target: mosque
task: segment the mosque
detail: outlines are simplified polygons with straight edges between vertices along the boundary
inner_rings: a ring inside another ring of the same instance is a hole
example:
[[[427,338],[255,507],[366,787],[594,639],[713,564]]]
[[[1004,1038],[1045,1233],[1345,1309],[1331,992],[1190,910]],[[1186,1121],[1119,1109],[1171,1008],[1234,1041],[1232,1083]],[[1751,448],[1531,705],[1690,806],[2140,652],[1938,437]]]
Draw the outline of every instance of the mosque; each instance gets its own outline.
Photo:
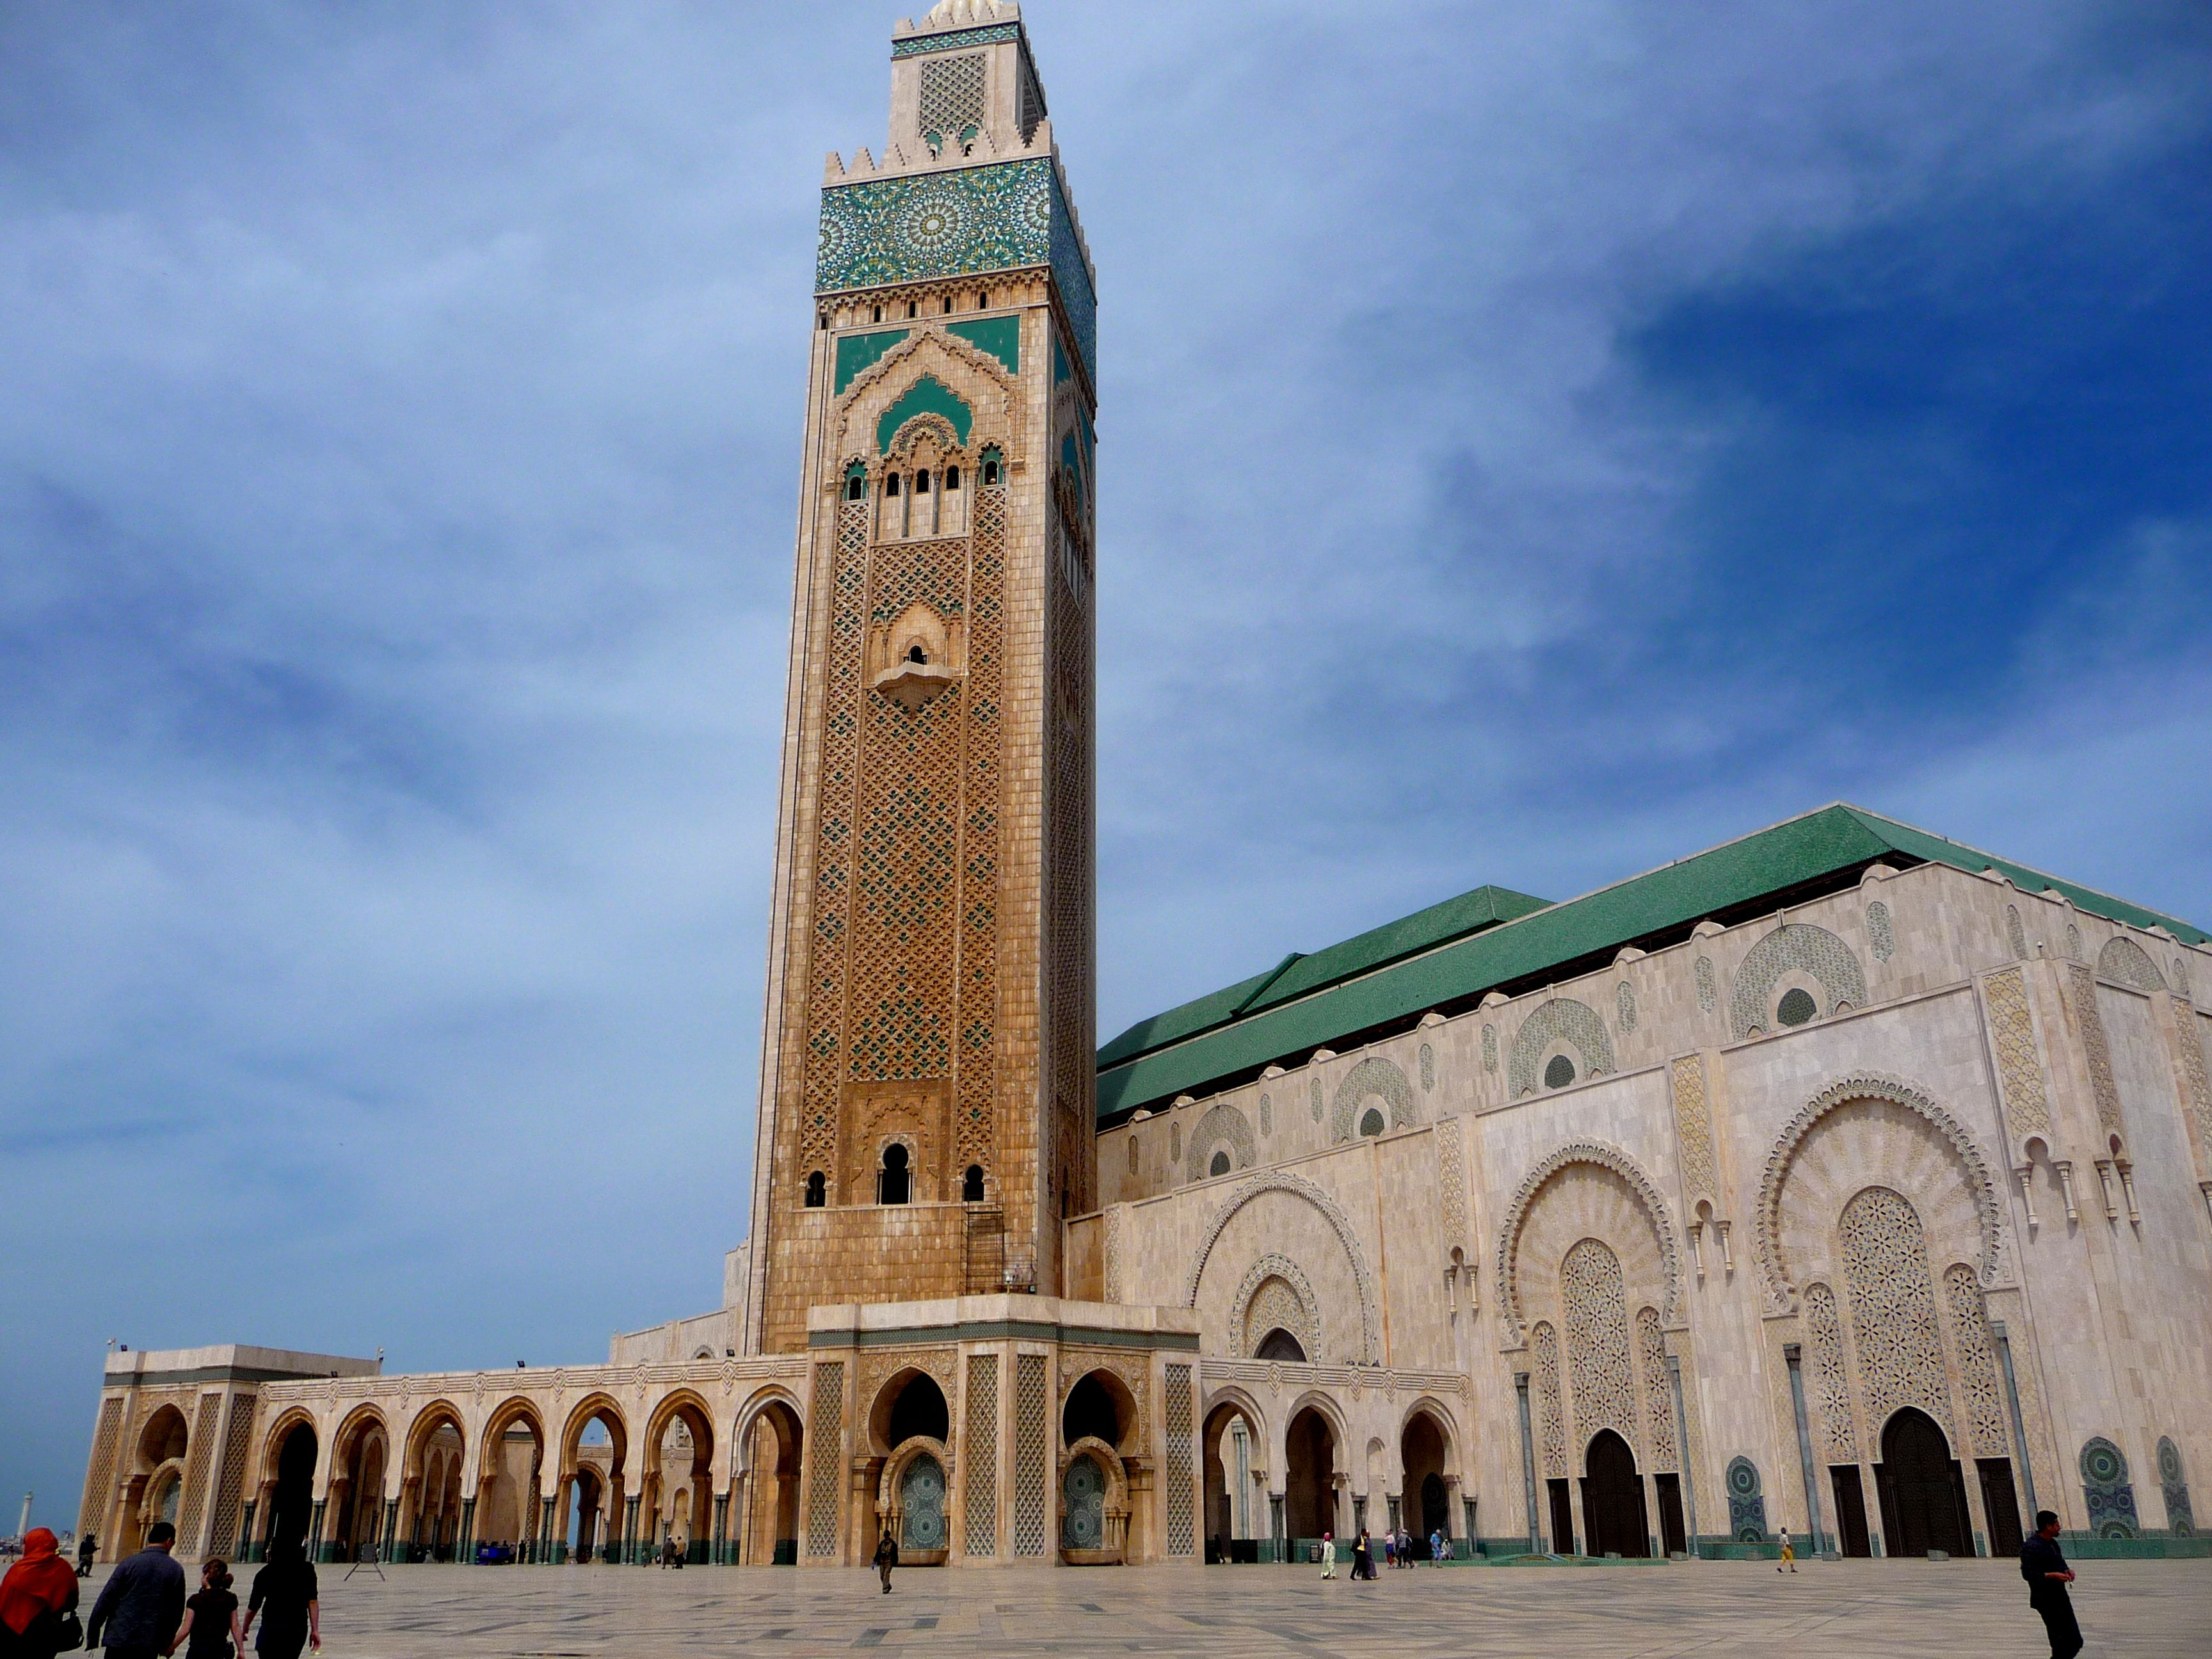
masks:
[[[2206,933],[2185,922],[1846,805],[1831,805],[1563,902],[1487,885],[1167,1011],[1098,1046],[1094,1024],[1095,281],[1024,22],[1012,0],[951,0],[892,33],[890,142],[828,163],[823,191],[750,1236],[726,1259],[722,1307],[615,1340],[604,1364],[386,1376],[380,1362],[236,1346],[108,1357],[80,1516],[112,1559],[167,1517],[184,1551],[253,1559],[289,1540],[326,1559],[636,1562],[672,1544],[697,1564],[853,1565],[890,1529],[909,1565],[1303,1560],[1321,1534],[1402,1525],[1456,1554],[1732,1555],[1767,1550],[1779,1530],[1846,1556],[2003,1553],[2039,1506],[2058,1511],[2075,1553],[2197,1553],[2188,1472],[2212,1468],[2212,1091],[2193,982],[2212,983]]]

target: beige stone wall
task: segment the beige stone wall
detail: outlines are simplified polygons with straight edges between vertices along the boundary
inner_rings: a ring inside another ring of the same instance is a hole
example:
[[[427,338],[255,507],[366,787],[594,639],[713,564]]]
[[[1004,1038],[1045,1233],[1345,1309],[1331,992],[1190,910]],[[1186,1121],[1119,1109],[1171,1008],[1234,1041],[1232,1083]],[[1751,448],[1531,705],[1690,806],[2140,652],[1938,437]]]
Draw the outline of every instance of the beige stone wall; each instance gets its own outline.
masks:
[[[1102,1212],[1068,1230],[1108,1298],[1192,1306],[1201,1317],[1211,1386],[1252,1337],[1245,1324],[1263,1285],[1269,1317],[1310,1300],[1316,1367],[1274,1366],[1291,1390],[1332,1366],[1429,1370],[1468,1379],[1469,1432],[1454,1455],[1489,1534],[1526,1532],[1515,1376],[1531,1377],[1536,1465],[1572,1479],[1578,1534],[1582,1449],[1594,1429],[1615,1425],[1635,1450],[1657,1530],[1656,1472],[1686,1470],[1701,1534],[1729,1532],[1724,1471],[1740,1455],[1757,1466],[1767,1528],[1808,1522],[1787,1352],[1799,1352],[1823,1530],[1837,1526],[1831,1468],[1859,1464],[1871,1532],[1881,1533],[1875,1476],[1888,1413],[1925,1408],[1965,1460],[1976,1531],[1990,1525],[1972,1459],[2027,1457],[2037,1503],[2089,1524],[2079,1455],[2092,1436],[2112,1440],[2127,1457],[2141,1528],[2165,1527],[2155,1447],[2171,1437],[2188,1469],[2212,1469],[2212,1098],[2200,1103],[2204,1024],[2179,988],[2212,981],[2212,954],[2084,915],[2063,902],[1942,866],[1875,872],[1852,890],[1486,1006],[1121,1125],[1098,1139]],[[1556,1403],[1547,1418],[1540,1322],[1559,1356]],[[1279,1449],[1290,1402],[1252,1400]],[[1802,989],[1814,1005],[1808,1022],[1782,1024],[1782,999]],[[1670,1425],[1670,1356],[1682,1372],[1681,1425]],[[1349,1412],[1345,1385],[1310,1382],[1336,1413]],[[1564,1054],[1574,1081],[1547,1087],[1545,1067]],[[2006,1388],[1995,1322],[2002,1325],[2015,1379]],[[1878,1308],[1896,1330],[1854,1327]]]

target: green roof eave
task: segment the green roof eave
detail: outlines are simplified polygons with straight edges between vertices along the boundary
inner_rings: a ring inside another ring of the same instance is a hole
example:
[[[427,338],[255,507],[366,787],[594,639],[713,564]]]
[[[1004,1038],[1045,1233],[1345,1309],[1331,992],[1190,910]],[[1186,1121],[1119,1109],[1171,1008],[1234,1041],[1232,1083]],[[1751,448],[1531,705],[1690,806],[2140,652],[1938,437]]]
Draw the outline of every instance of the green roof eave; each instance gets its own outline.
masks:
[[[1134,1027],[1099,1058],[1097,1109],[1101,1120],[1180,1092],[1191,1092],[1354,1033],[1414,1018],[1423,1012],[1551,970],[1889,855],[1946,864],[1972,873],[1994,866],[2031,891],[2054,885],[2086,911],[2141,927],[2160,924],[2191,944],[2208,937],[2189,924],[2051,878],[1856,808],[1836,804],[1644,874],[1334,983],[1296,1000],[1279,1001],[1179,1040],[1161,1035],[1139,1046],[1126,1041],[1146,1026]],[[1200,1001],[1220,1004],[1255,981]]]
[[[2183,943],[2204,945],[2212,935],[2188,922],[1981,851],[1858,808],[1845,806],[1840,809],[1855,816],[1899,852],[1925,862],[1942,862],[1973,874],[1992,867],[2031,894],[2048,888],[2057,890],[2085,912],[2146,930],[2154,926],[2164,927]]]

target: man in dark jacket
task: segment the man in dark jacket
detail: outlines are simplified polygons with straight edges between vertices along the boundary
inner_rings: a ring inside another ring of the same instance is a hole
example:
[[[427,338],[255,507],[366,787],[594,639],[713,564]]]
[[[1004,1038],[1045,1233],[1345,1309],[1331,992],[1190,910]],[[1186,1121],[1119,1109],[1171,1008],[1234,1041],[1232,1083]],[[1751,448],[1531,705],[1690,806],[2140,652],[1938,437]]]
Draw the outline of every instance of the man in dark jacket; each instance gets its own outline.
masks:
[[[155,1522],[148,1531],[145,1547],[120,1564],[103,1589],[87,1622],[85,1645],[88,1650],[105,1645],[110,1659],[150,1659],[167,1645],[181,1621],[186,1595],[185,1573],[170,1555],[175,1540],[175,1526],[165,1521]]]
[[[891,1586],[891,1574],[898,1561],[898,1547],[890,1531],[886,1529],[882,1534],[873,1558],[873,1563],[879,1571],[884,1593],[890,1593]]]
[[[2070,1604],[2070,1595],[2066,1587],[2075,1577],[2066,1564],[2057,1541],[2060,1528],[2057,1513],[2045,1510],[2037,1513],[2037,1533],[2021,1547],[2021,1574],[2031,1588],[2031,1605],[2041,1616],[2051,1640],[2053,1659],[2072,1659],[2083,1647],[2083,1639]]]

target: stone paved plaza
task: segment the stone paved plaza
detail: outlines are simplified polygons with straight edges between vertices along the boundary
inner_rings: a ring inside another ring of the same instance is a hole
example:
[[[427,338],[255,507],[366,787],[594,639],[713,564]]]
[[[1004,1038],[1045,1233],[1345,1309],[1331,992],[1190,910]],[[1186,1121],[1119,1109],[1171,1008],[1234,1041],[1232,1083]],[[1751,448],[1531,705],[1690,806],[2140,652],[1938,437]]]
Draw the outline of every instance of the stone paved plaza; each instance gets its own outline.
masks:
[[[1381,1574],[1373,1583],[1322,1583],[1312,1568],[906,1571],[886,1598],[865,1571],[389,1568],[386,1579],[322,1568],[324,1635],[331,1659],[422,1659],[460,1654],[514,1659],[647,1659],[676,1654],[803,1654],[879,1647],[947,1655],[1151,1653],[1229,1659],[1260,1654],[1540,1655],[1770,1659],[1775,1655],[2033,1656],[2048,1652],[2010,1561],[1808,1563],[1794,1580],[1758,1563],[1414,1569]],[[2081,1563],[2075,1600],[2093,1655],[2204,1653],[2212,1624],[2212,1562]]]

